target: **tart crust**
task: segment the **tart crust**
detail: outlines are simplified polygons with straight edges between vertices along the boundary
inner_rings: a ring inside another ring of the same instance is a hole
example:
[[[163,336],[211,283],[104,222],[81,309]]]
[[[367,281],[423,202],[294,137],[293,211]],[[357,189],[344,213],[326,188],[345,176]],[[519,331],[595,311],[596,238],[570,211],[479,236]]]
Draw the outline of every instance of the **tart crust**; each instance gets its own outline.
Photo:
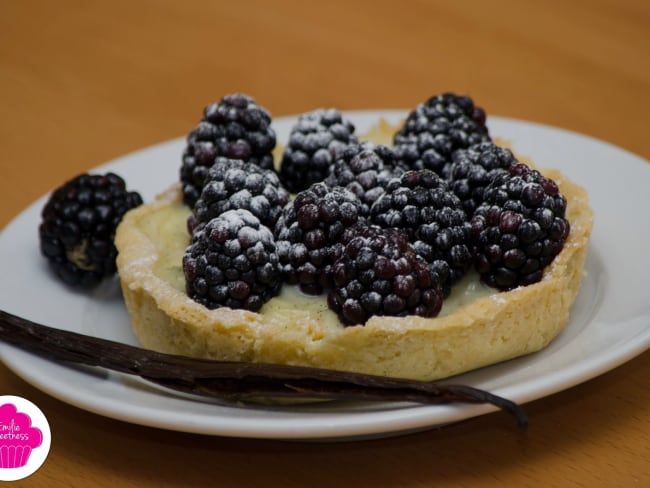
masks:
[[[168,259],[190,240],[185,229],[160,224],[167,221],[164,212],[183,212],[180,183],[173,185],[151,202],[129,211],[118,228],[115,241],[118,252],[117,265],[124,298],[135,334],[144,347],[163,352],[211,359],[299,365],[423,380],[439,379],[535,352],[547,346],[565,326],[582,281],[593,217],[586,191],[556,171],[541,171],[547,176],[554,179],[567,199],[567,218],[571,225],[571,231],[562,251],[547,268],[540,282],[506,292],[495,292],[461,306],[451,313],[434,318],[373,316],[364,326],[345,327],[335,321],[323,319],[323,313],[289,306],[284,313],[267,314],[224,308],[210,310],[190,299],[183,289],[180,259],[168,263]],[[170,242],[175,242],[176,250],[170,249]]]

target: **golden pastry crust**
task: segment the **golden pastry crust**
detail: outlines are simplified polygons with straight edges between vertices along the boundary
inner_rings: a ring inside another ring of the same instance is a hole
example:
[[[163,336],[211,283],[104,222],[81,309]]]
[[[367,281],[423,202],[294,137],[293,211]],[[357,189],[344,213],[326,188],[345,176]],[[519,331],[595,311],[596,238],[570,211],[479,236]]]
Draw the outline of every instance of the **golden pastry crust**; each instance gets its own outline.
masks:
[[[124,297],[135,334],[144,347],[164,352],[205,358],[299,365],[426,380],[439,379],[537,351],[548,345],[568,322],[570,310],[580,288],[593,218],[586,191],[556,171],[542,171],[554,179],[567,199],[567,217],[571,224],[571,232],[562,251],[546,270],[541,282],[506,292],[496,292],[473,301],[448,314],[434,318],[408,317],[373,317],[363,326],[344,327],[333,319],[325,307],[310,309],[283,304],[280,311],[256,313],[225,308],[210,310],[190,299],[183,289],[180,256],[189,239],[184,226],[178,226],[189,212],[181,203],[180,185],[174,185],[151,202],[128,212],[116,233],[117,264]],[[172,228],[170,215],[176,212],[177,225]]]

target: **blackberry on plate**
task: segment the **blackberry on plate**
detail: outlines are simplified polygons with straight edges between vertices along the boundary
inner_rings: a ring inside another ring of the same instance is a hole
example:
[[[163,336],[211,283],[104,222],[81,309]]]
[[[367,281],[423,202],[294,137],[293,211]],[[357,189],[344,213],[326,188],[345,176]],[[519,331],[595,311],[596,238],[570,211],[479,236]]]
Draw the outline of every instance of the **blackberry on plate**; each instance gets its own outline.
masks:
[[[439,313],[443,300],[441,288],[435,284],[431,270],[426,262],[414,252],[406,236],[396,229],[386,229],[376,226],[354,226],[348,234],[349,239],[341,255],[332,266],[333,287],[328,294],[328,304],[339,316],[344,325],[364,324],[372,315],[404,316],[413,315],[432,317]]]
[[[279,291],[281,284],[281,277],[273,235],[270,229],[263,225],[249,210],[238,209],[227,211],[210,221],[195,232],[190,245],[186,250],[182,262],[188,296],[197,302],[211,309],[223,307],[256,311]]]
[[[303,292],[315,295],[322,293],[331,283],[331,266],[340,255],[342,248],[341,240],[345,229],[362,220],[360,202],[354,194],[340,187],[331,188],[321,182],[314,184],[309,188],[300,192],[285,207],[277,222],[275,231],[278,255],[286,281],[291,284],[298,284]]]
[[[371,142],[364,142],[349,146],[333,164],[329,175],[324,182],[330,186],[341,186],[353,192],[361,201],[363,214],[368,215],[370,206],[385,192],[385,188],[391,179],[398,177],[404,173],[404,169],[396,164],[394,153],[390,147],[383,145],[376,145]]]
[[[449,93],[435,96],[420,104],[409,114],[400,130],[394,135],[394,145],[398,157],[407,168],[414,169],[430,169],[443,177],[451,161],[453,152],[490,139],[485,123],[486,117],[484,110],[476,106],[470,97]]]
[[[385,192],[370,208],[371,222],[382,227],[402,229],[408,236],[416,252],[424,258],[441,282],[446,296],[449,292],[451,286],[471,268],[473,257],[470,239],[469,223],[460,201],[448,188],[446,182],[430,170],[406,171],[399,179],[392,180],[387,187]]]
[[[292,129],[289,138],[288,143],[284,150],[280,170],[280,179],[289,191],[293,193],[306,189],[314,183],[323,181],[327,176],[333,163],[350,144],[357,143],[354,125],[336,109],[320,109],[300,115]]]
[[[472,236],[476,249],[475,267],[486,284],[502,290],[506,290],[540,281],[545,268],[562,249],[570,230],[570,223],[565,219],[566,201],[555,182],[523,164],[519,163],[511,167],[508,173],[499,175],[485,191],[484,202],[476,210],[471,220]]]
[[[469,217],[473,216],[474,211],[483,201],[483,194],[486,187],[500,174],[507,172],[509,168],[518,162],[510,150],[499,146],[491,142],[484,142],[456,151],[453,157],[453,162],[450,166],[447,178],[451,190],[459,197],[463,204],[463,208]]]
[[[227,210],[240,208],[248,210],[260,220],[266,226],[272,230],[283,208],[289,201],[289,194],[280,183],[277,174],[271,170],[266,170],[247,162],[221,157],[217,157],[209,170],[203,189],[199,198],[195,203],[192,214],[188,220],[188,228],[191,234],[197,226],[204,224]]]
[[[115,231],[124,214],[129,210],[141,204],[142,199],[139,193],[127,190],[125,182],[120,176],[110,172],[105,174],[82,174],[70,180],[58,188],[51,194],[42,211],[42,219],[39,229],[40,249],[60,279],[71,286],[89,287],[98,284],[103,278],[113,275],[116,271],[115,260],[117,253],[114,243]]]
[[[271,116],[267,110],[257,104],[255,100],[248,95],[237,93],[224,96],[221,100],[205,107],[203,116],[197,127],[188,134],[186,147],[183,154],[180,175],[180,179],[183,185],[183,197],[186,204],[191,207],[199,196],[209,169],[217,156],[247,161],[266,169],[273,169],[273,150],[276,144],[276,136],[271,126]]]

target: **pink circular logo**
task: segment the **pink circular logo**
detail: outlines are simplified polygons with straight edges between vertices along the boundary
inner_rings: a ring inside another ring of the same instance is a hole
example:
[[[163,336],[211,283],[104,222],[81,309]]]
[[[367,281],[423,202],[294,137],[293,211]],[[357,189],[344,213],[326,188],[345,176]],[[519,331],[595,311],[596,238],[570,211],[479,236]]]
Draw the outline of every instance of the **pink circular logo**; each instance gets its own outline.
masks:
[[[9,481],[21,479],[35,472],[42,464],[48,454],[51,440],[49,426],[45,417],[38,407],[24,398],[12,396],[0,396],[0,480]]]

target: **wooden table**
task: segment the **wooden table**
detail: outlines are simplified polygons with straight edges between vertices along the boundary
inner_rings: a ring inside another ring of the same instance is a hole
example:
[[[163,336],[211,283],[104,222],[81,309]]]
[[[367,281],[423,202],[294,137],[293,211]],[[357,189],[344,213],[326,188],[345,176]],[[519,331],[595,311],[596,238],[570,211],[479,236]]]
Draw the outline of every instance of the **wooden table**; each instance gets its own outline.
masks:
[[[592,135],[650,159],[647,118],[650,111],[650,3],[640,0],[448,2],[432,1],[239,1],[112,0],[108,2],[20,0],[0,5],[0,146],[2,150],[0,226],[4,226],[27,205],[68,178],[124,153],[187,133],[196,123],[204,105],[229,92],[240,91],[251,94],[276,116],[299,113],[324,105],[342,109],[409,108],[432,95],[448,90],[469,94],[491,114],[537,121]],[[445,428],[394,438],[361,442],[307,443],[221,438],[171,432],[127,424],[88,413],[47,396],[0,366],[0,393],[27,397],[45,411],[54,433],[53,447],[43,468],[16,485],[40,487],[287,486],[498,486],[650,486],[650,351],[587,383],[526,405],[532,423],[526,435],[516,431],[510,418],[498,412]]]

